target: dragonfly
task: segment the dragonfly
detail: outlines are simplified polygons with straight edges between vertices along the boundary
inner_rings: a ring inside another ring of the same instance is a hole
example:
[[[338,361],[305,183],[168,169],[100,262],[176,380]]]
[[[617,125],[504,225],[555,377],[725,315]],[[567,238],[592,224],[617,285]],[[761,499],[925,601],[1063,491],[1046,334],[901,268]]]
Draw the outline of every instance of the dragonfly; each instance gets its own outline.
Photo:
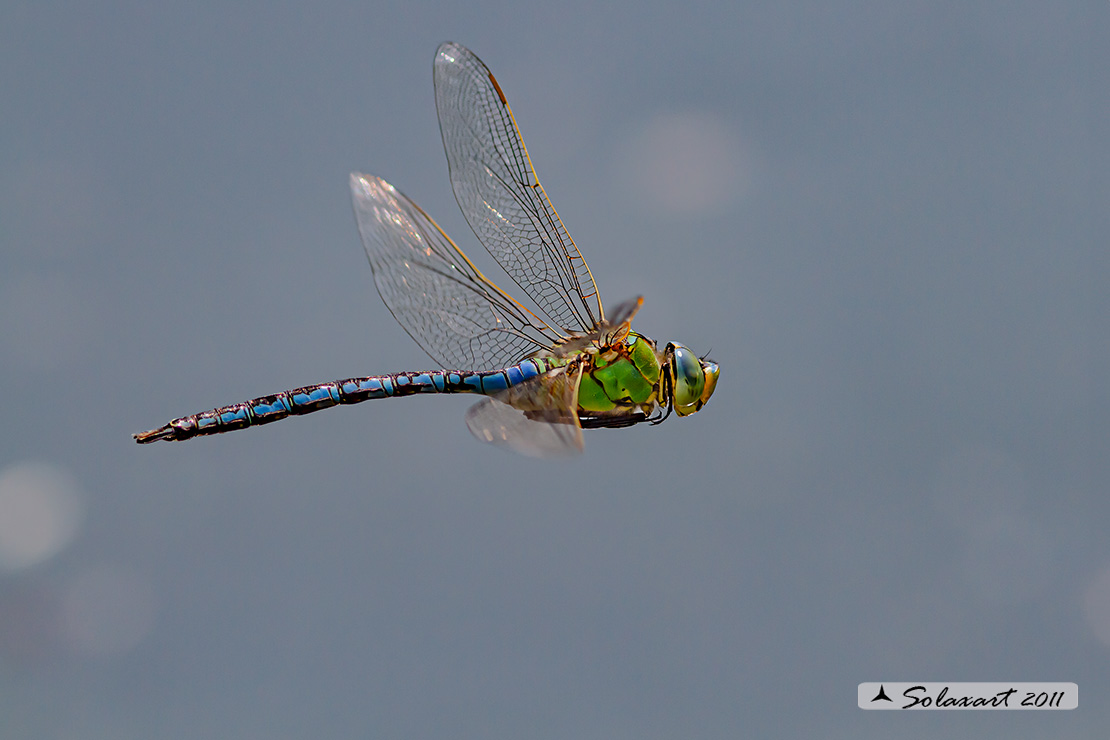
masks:
[[[642,296],[623,302],[606,313],[590,269],[541,186],[503,90],[484,62],[463,46],[448,42],[437,48],[434,64],[434,86],[437,112],[454,195],[467,222],[491,256],[532,303],[528,307],[491,282],[421,207],[380,177],[352,172],[349,184],[358,228],[380,298],[402,327],[441,368],[463,368],[364,376],[306,386],[175,419],[159,428],[133,435],[138,443],[182,440],[255,426],[336,406],[376,399],[435,393],[470,393],[484,396],[466,412],[466,426],[477,439],[530,456],[547,457],[582,452],[584,429],[623,428],[646,422],[658,424],[673,412],[682,418],[700,410],[716,389],[720,366],[673,341],[664,346],[630,329],[632,319],[644,302]]]

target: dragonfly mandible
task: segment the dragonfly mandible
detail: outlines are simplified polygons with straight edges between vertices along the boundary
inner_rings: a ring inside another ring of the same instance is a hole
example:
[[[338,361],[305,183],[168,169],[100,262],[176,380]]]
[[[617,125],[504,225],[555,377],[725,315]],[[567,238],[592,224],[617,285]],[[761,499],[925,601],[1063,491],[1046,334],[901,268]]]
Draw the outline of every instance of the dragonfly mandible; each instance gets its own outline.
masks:
[[[582,429],[627,427],[643,422],[659,423],[673,411],[683,417],[700,410],[716,389],[719,365],[674,342],[662,346],[630,329],[630,322],[642,304],[642,296],[620,304],[606,314],[590,270],[540,184],[503,91],[493,74],[477,56],[459,44],[443,43],[433,62],[436,105],[454,196],[480,242],[534,305],[526,307],[485,277],[468,257],[420,207],[380,177],[352,173],[350,184],[356,221],[380,297],[398,322],[441,368],[465,368],[368,376],[310,385],[175,419],[159,428],[133,435],[138,443],[179,440],[242,429],[343,404],[425,393],[471,393],[486,396],[468,410],[465,424],[478,439],[528,455],[549,456],[582,451]]]

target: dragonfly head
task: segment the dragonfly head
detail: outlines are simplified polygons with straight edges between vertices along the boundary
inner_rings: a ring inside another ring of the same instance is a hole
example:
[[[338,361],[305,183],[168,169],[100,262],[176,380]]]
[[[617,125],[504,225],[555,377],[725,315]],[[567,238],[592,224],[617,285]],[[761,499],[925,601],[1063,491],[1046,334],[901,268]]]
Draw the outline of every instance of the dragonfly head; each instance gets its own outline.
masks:
[[[679,416],[687,416],[700,410],[714,392],[719,374],[719,364],[704,358],[700,358],[684,346],[673,342],[667,344],[664,354],[663,370],[666,399]]]

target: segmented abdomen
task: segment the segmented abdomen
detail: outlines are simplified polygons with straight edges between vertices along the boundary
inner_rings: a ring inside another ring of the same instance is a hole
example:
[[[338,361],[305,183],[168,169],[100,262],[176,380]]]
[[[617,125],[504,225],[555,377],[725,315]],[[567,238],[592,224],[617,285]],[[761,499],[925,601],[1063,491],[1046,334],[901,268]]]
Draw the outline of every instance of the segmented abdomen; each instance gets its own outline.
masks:
[[[221,433],[269,423],[294,415],[301,415],[343,404],[354,404],[369,400],[426,393],[472,393],[491,395],[544,373],[562,364],[550,358],[527,359],[516,365],[494,371],[470,373],[451,371],[407,372],[355,378],[318,384],[265,396],[176,419],[158,429],[134,435],[137,442],[148,443],[160,440],[183,440],[197,436]]]

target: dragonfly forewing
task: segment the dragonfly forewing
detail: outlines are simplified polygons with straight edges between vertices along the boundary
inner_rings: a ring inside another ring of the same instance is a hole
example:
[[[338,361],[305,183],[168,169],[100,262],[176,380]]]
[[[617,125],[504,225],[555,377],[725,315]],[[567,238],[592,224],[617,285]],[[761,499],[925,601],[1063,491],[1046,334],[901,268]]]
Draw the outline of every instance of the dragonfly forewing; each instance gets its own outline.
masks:
[[[458,44],[444,43],[437,52],[433,71],[437,109],[454,195],[466,219],[487,250],[555,326],[568,333],[590,332],[604,317],[601,301],[589,268],[540,185],[505,96],[489,69],[473,53]]]

